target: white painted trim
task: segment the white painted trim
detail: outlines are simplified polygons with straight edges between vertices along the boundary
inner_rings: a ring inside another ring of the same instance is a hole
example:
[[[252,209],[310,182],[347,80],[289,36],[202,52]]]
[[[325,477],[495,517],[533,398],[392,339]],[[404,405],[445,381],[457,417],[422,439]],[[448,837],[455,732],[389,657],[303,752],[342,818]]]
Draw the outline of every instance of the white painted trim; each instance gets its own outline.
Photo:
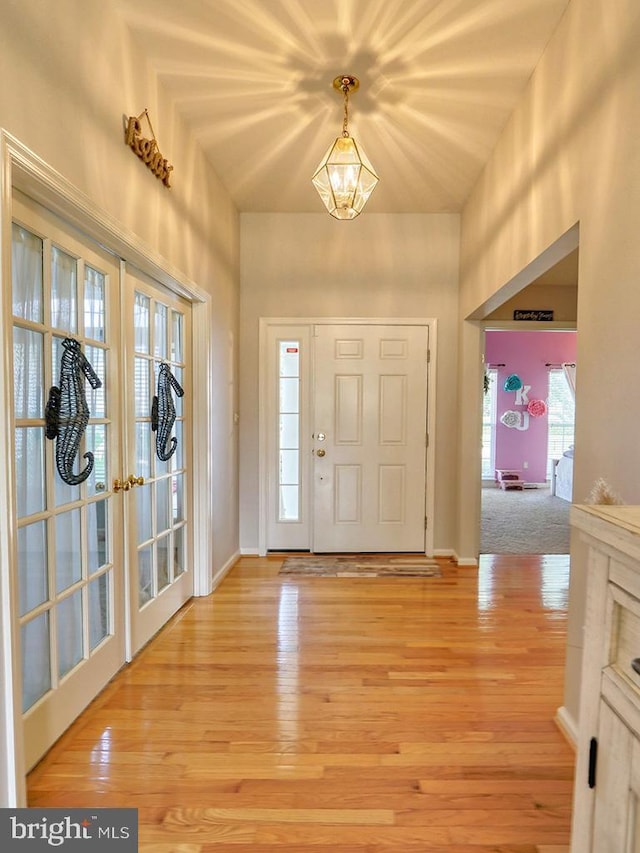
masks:
[[[436,457],[436,404],[437,354],[438,350],[437,337],[437,331],[438,323],[436,319],[429,319],[421,322],[428,327],[428,336],[429,358],[427,365],[427,418],[426,427],[428,439],[428,444],[426,449],[425,504],[425,515],[428,520],[425,536],[425,555],[433,554],[434,546],[435,514],[435,479]]]
[[[213,498],[215,461],[211,452],[211,434],[213,418],[213,381],[211,329],[213,325],[211,300],[207,299],[204,303],[192,307],[192,389],[198,389],[198,393],[193,393],[192,406],[192,493],[193,497],[192,506],[191,533],[193,545],[194,595],[201,596],[210,594],[215,586],[214,569],[213,542],[211,534],[214,502]]]
[[[266,556],[260,553],[258,548],[241,548],[239,552],[240,556]]]
[[[268,436],[266,419],[263,413],[267,412],[267,372],[263,367],[267,362],[266,357],[267,331],[270,326],[359,325],[401,325],[427,327],[430,358],[427,364],[427,408],[426,428],[429,440],[426,452],[425,509],[429,523],[425,533],[425,555],[433,555],[435,503],[436,413],[437,322],[436,318],[422,318],[320,317],[259,317],[259,378],[258,471],[258,555],[265,556],[267,552],[268,472],[267,458]]]
[[[575,331],[577,328],[577,322],[573,321],[547,321],[549,322],[535,321],[493,320],[483,322],[483,328],[487,331],[515,330],[520,331]]]
[[[0,682],[5,687],[0,693],[0,807],[26,807],[26,793],[22,730],[22,705],[18,626],[15,618],[17,597],[12,568],[16,563],[15,497],[11,485],[14,481],[14,461],[13,436],[7,417],[0,420],[0,504],[3,508],[0,518]],[[2,279],[2,317],[0,321],[0,405],[5,413],[13,411],[13,374],[10,320],[12,315],[11,254],[12,182],[12,156],[6,136],[0,130],[0,259]]]
[[[266,556],[268,513],[268,430],[266,413],[268,409],[267,403],[268,397],[268,372],[266,368],[267,360],[267,334],[269,325],[275,325],[274,321],[260,317],[259,322],[259,332],[258,409],[258,534],[258,547],[256,553],[261,556]],[[241,553],[253,553],[253,549],[241,549]],[[289,320],[292,326],[294,321]]]
[[[474,558],[469,558],[459,557],[455,550],[451,549],[435,549],[432,556],[436,558],[446,558],[448,557],[455,561],[458,567],[478,567],[478,560]]]
[[[124,613],[123,615],[125,662],[130,663],[133,657],[132,649],[133,641],[131,581],[131,548],[121,546],[122,550],[123,568],[122,576]],[[130,363],[130,356],[129,347],[131,343],[129,336],[124,333],[126,319],[125,315],[126,305],[125,293],[127,269],[125,260],[120,259],[119,266],[119,281],[118,281],[120,309],[118,320],[120,327],[119,341],[121,346],[120,361],[121,376],[124,380],[126,366]],[[129,445],[129,436],[126,427],[126,400],[122,400],[120,411],[120,427],[122,444],[121,455],[122,461],[136,458]],[[113,501],[113,511],[119,511],[122,516],[122,527],[123,543],[130,543],[130,517],[123,501],[119,501],[120,507]],[[113,548],[119,547],[119,543],[113,542]],[[112,609],[117,606],[112,602]]]
[[[557,710],[555,718],[556,723],[572,747],[576,750],[578,741],[578,726],[576,722],[565,706],[561,706]]]
[[[6,411],[12,411],[12,389],[7,324],[11,314],[11,239],[12,193],[16,188],[101,245],[104,249],[193,303],[192,311],[194,383],[205,392],[193,396],[193,423],[202,426],[193,436],[194,459],[206,460],[193,467],[193,516],[192,521],[194,581],[194,594],[205,595],[213,589],[211,527],[213,500],[213,481],[209,438],[212,420],[211,363],[211,297],[164,258],[149,248],[134,232],[130,231],[4,129],[0,129],[0,255],[4,322],[0,322],[0,356],[2,360],[0,380],[0,403]],[[13,618],[12,601],[16,595],[9,569],[15,562],[14,498],[9,486],[13,481],[13,437],[3,420],[0,424],[0,503],[5,509],[0,515],[0,635],[3,641],[0,656],[0,683],[13,686],[13,692],[7,689],[0,694],[0,806],[17,807],[26,805],[25,775],[22,754],[22,720],[18,650],[19,634]]]
[[[211,592],[217,588],[234,566],[240,557],[241,551],[236,551],[213,577],[212,582],[212,587]]]
[[[271,325],[346,325],[386,325],[431,326],[438,321],[433,318],[403,318],[389,317],[385,318],[369,317],[289,317],[259,317],[260,324]]]
[[[454,551],[453,558],[459,567],[470,567],[477,568],[479,564],[477,558],[471,558],[459,557]]]

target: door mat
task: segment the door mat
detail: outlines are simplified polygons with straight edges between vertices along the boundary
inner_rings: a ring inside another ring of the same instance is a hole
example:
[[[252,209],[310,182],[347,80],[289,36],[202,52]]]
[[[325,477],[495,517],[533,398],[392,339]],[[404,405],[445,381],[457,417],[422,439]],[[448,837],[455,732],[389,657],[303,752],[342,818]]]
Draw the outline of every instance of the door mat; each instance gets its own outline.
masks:
[[[340,577],[441,577],[441,570],[436,560],[419,555],[402,555],[392,556],[370,555],[317,555],[298,555],[285,558],[278,574],[290,575]]]

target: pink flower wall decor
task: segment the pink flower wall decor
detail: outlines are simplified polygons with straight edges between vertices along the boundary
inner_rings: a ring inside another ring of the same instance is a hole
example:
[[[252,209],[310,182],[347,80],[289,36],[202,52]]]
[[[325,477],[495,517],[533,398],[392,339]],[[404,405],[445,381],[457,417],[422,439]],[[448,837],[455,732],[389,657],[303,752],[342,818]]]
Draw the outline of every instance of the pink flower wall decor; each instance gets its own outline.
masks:
[[[546,414],[547,410],[546,404],[543,400],[535,399],[530,401],[527,407],[527,410],[532,417],[540,417]]]

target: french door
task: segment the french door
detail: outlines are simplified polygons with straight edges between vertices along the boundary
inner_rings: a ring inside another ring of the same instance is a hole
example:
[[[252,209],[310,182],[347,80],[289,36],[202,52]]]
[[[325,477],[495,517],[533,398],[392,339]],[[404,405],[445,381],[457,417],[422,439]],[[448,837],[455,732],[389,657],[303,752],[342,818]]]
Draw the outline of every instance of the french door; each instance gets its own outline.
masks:
[[[193,593],[190,533],[190,444],[191,440],[190,305],[133,269],[124,274],[125,264],[16,191],[13,204],[11,325],[12,329],[14,471],[14,623],[18,625],[21,683],[14,687],[22,693],[25,766],[31,768],[126,661],[134,655]]]
[[[16,557],[13,569],[18,596],[15,620],[19,625],[26,768],[33,765],[107,682],[124,662],[123,531],[121,505],[110,484],[120,462],[119,325],[117,313],[119,267],[112,257],[63,227],[55,217],[16,195],[12,231],[13,420],[15,461]],[[69,360],[77,356],[74,341],[91,369],[92,385],[81,373],[89,414],[83,436],[75,428],[83,408],[73,383],[78,365]],[[45,418],[52,385],[60,389],[60,413],[57,436],[47,440],[53,425]]]
[[[305,324],[268,324],[263,335],[264,376],[262,413],[264,421],[262,480],[266,518],[263,550],[311,550],[317,552],[392,551],[425,551],[426,500],[427,416],[429,325],[327,322]]]
[[[171,294],[136,271],[129,269],[126,280],[125,317],[123,325],[127,332],[127,375],[132,391],[127,397],[125,466],[122,486],[127,520],[131,641],[130,654],[135,654],[193,594],[193,577],[188,520],[190,516],[189,495],[191,400],[190,364],[191,310],[189,303]]]

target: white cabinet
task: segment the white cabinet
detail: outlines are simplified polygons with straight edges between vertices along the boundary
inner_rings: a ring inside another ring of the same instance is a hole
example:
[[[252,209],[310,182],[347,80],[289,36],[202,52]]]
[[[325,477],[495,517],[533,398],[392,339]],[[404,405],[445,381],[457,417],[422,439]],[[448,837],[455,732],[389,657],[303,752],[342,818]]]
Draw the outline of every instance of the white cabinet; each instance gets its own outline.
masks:
[[[640,849],[640,825],[637,812],[638,804],[640,765],[640,741],[603,699],[600,706],[600,716],[598,732],[599,753],[596,770],[592,850],[602,853],[638,853]]]
[[[571,521],[589,547],[587,599],[571,849],[571,853],[640,853],[640,507],[574,506],[571,510]],[[579,566],[572,566],[572,571],[585,570]]]

